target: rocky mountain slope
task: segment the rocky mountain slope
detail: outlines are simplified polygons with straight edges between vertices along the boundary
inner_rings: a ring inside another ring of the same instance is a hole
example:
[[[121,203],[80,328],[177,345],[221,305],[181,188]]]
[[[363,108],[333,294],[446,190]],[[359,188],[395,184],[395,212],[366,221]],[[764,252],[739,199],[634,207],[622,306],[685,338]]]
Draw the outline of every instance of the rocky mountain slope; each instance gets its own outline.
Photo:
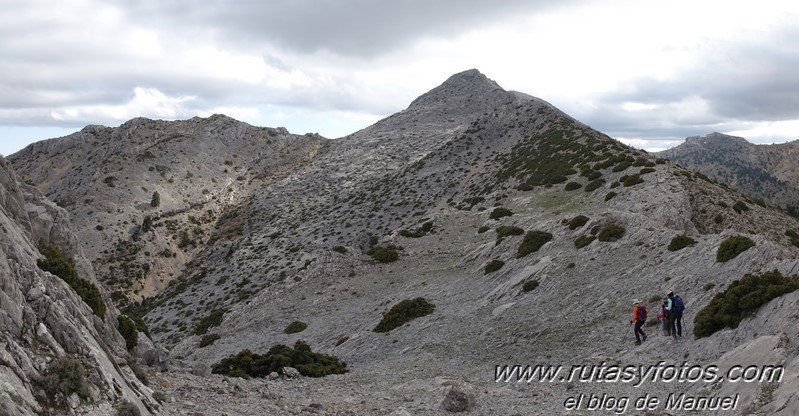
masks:
[[[85,148],[109,149],[103,160],[123,159],[111,167],[76,168],[89,162],[77,152],[47,170],[42,162],[82,145],[81,134],[33,146],[10,158],[27,179],[66,205],[88,239],[82,244],[100,270],[112,271],[107,253],[97,253],[99,241],[149,244],[149,255],[139,248],[135,260],[150,265],[147,273],[131,276],[133,289],[116,298],[159,292],[127,310],[144,317],[156,342],[171,349],[174,369],[189,369],[203,380],[177,372],[162,375],[169,414],[213,413],[262,414],[440,414],[443,397],[454,386],[475,402],[468,405],[480,414],[597,414],[587,409],[568,413],[563,403],[572,396],[598,394],[635,398],[649,394],[665,400],[667,393],[717,391],[742,396],[737,413],[791,414],[797,409],[792,384],[719,384],[559,382],[545,383],[496,383],[496,365],[657,364],[659,360],[705,365],[750,359],[752,352],[768,351],[768,364],[797,367],[796,296],[784,295],[760,309],[777,320],[760,315],[706,338],[667,339],[648,326],[649,341],[634,347],[628,325],[632,299],[644,299],[654,315],[663,295],[673,288],[686,299],[685,332],[690,335],[696,313],[735,279],[776,269],[787,275],[796,274],[798,251],[785,231],[799,231],[797,220],[755,203],[739,209],[746,197],[653,155],[630,148],[578,122],[542,100],[503,89],[474,69],[456,75],[411,103],[408,108],[350,136],[330,141],[278,131],[275,139],[232,146],[245,162],[226,165],[231,151],[208,143],[242,142],[242,132],[262,130],[219,116],[178,122],[135,120],[107,133]],[[313,380],[233,380],[210,374],[211,365],[244,349],[262,354],[276,344],[294,345],[296,340],[346,361],[350,373]],[[373,330],[384,315],[401,300],[421,298],[435,305],[434,312],[383,334]],[[729,261],[716,261],[723,240],[738,235],[750,238],[755,245]],[[186,131],[184,153],[156,146],[149,156],[144,149],[156,137],[170,137],[179,126]],[[177,224],[148,203],[154,188],[179,211]],[[673,237],[686,234],[697,242],[676,252],[667,249]],[[231,166],[245,170],[242,181],[223,171]],[[285,331],[294,320],[306,324],[300,332]],[[165,248],[177,254],[169,257],[155,255]],[[153,226],[140,227],[149,212]],[[214,154],[196,153],[190,149],[213,149]],[[179,247],[185,235],[195,243]],[[271,156],[256,163],[255,154]],[[109,205],[100,211],[94,200]],[[213,162],[192,164],[196,158]]]
[[[705,136],[690,137],[680,145],[657,154],[671,160],[690,170],[700,172],[745,194],[786,210],[799,215],[799,167],[795,162],[799,154],[799,142],[794,141],[780,144],[766,145],[755,145],[742,138],[716,133],[712,133]]]
[[[80,277],[90,285],[97,283],[90,263],[85,259],[78,239],[74,233],[67,213],[48,200],[34,188],[21,183],[8,161],[0,157],[0,283],[2,287],[0,294],[0,384],[0,412],[4,415],[95,414],[115,414],[115,407],[124,406],[148,414],[160,406],[151,396],[152,391],[140,382],[129,364],[135,361],[129,357],[123,338],[116,328],[118,311],[105,295],[106,308],[101,312],[93,311],[66,281],[42,269],[37,262],[44,257],[40,252],[41,246],[53,244],[74,260],[74,267]]]

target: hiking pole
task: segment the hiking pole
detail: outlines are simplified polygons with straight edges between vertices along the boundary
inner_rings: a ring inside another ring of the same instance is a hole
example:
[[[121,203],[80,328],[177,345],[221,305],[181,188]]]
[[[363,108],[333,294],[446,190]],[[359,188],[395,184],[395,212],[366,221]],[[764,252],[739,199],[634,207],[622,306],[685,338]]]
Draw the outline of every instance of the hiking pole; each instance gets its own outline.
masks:
[[[631,321],[630,324],[628,327],[628,329],[625,334],[624,339],[626,340],[629,334],[629,331],[632,327],[633,323]]]

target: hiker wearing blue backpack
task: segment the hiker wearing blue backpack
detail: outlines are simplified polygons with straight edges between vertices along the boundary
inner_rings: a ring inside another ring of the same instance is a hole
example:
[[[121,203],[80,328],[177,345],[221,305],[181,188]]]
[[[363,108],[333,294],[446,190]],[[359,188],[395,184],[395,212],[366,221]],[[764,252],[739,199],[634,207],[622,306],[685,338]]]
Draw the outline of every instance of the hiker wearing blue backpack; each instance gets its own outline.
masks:
[[[685,307],[682,299],[679,295],[675,295],[673,291],[668,292],[667,310],[669,310],[670,330],[671,334],[675,339],[682,336],[682,332],[681,321],[683,313]]]

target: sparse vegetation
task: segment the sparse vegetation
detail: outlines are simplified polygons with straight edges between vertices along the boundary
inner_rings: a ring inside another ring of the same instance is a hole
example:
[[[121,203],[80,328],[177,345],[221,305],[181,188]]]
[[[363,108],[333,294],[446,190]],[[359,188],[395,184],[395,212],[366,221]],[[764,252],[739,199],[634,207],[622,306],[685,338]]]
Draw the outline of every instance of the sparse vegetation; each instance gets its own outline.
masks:
[[[298,333],[303,331],[307,328],[307,324],[301,321],[294,321],[287,325],[283,331],[286,334],[291,334]]]
[[[127,350],[133,350],[138,344],[138,336],[137,325],[132,319],[125,315],[117,315],[118,329],[120,333],[123,337],[126,344]]]
[[[733,281],[726,290],[715,295],[709,304],[698,312],[694,321],[694,334],[699,338],[709,336],[724,328],[736,328],[744,318],[755,314],[760,307],[775,298],[799,289],[799,280],[796,276],[784,277],[777,269],[760,275],[746,274],[742,279]]]
[[[395,261],[399,258],[398,253],[396,246],[390,245],[385,247],[379,246],[371,248],[367,253],[369,255],[375,260],[381,263],[390,263]]]
[[[552,234],[547,232],[534,230],[527,233],[519,247],[517,253],[517,258],[521,258],[539,250],[543,245],[552,240],[553,236]]]
[[[247,349],[243,350],[239,353],[226,358],[212,366],[212,373],[244,378],[255,377],[264,377],[273,372],[280,373],[284,367],[294,367],[304,376],[311,377],[321,377],[332,374],[343,374],[348,371],[346,364],[334,356],[313,352],[306,342],[298,339],[293,348],[280,344],[275,345],[264,355],[256,354]]]
[[[726,238],[720,245],[717,251],[716,260],[718,262],[725,262],[731,260],[750,248],[755,246],[754,241],[744,236],[736,235]]]
[[[385,314],[380,322],[373,330],[375,333],[388,332],[414,319],[428,315],[434,312],[436,306],[421,297],[413,299],[407,299],[400,302],[395,305]]]
[[[203,318],[197,323],[193,332],[196,335],[202,335],[206,334],[209,328],[219,326],[222,322],[223,317],[226,312],[226,309],[215,309],[210,312],[207,316]]]
[[[524,292],[528,292],[533,290],[539,286],[539,282],[536,280],[528,280],[523,283],[522,289]]]
[[[570,230],[574,230],[583,226],[589,221],[588,217],[583,215],[579,215],[575,217],[568,221],[568,226]]]
[[[347,253],[347,251],[346,247],[339,245],[332,247],[332,249],[335,253],[336,252],[343,254]]]
[[[503,261],[495,259],[487,263],[484,270],[484,273],[487,274],[497,271],[503,267],[505,263]]]
[[[670,243],[667,248],[670,251],[677,251],[688,246],[693,245],[697,243],[694,239],[684,235],[678,235],[672,239]]]
[[[589,245],[597,238],[594,236],[588,236],[584,235],[577,238],[574,243],[575,247],[579,249]]]
[[[202,337],[199,343],[199,348],[202,348],[206,346],[211,345],[217,340],[221,338],[220,334],[214,333],[209,333],[211,334],[207,334]]]
[[[490,214],[490,219],[498,219],[504,217],[513,215],[512,211],[506,208],[502,207],[496,207]]]
[[[608,242],[616,241],[624,235],[626,230],[623,226],[616,224],[608,224],[601,230],[597,236],[599,241]]]
[[[425,222],[422,226],[413,230],[409,230],[405,229],[400,231],[399,234],[404,237],[413,238],[418,238],[422,237],[431,231],[433,227],[433,222]]]
[[[56,398],[59,393],[66,397],[74,393],[83,399],[89,398],[89,388],[86,379],[86,370],[80,361],[72,355],[64,355],[51,363],[48,367],[47,373],[43,378],[41,382],[43,388],[51,400]]]
[[[95,315],[102,318],[105,314],[106,306],[98,289],[93,283],[78,276],[75,266],[74,260],[63,253],[57,245],[45,243],[44,239],[40,239],[39,244],[39,250],[46,258],[37,260],[38,267],[59,277],[69,285],[93,311]]]

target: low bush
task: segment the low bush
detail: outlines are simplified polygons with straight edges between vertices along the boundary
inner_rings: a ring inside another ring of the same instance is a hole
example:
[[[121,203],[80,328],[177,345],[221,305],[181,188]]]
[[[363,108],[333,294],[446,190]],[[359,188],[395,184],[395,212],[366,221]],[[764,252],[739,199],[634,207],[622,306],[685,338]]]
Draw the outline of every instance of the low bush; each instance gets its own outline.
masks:
[[[600,179],[596,179],[591,181],[585,186],[584,191],[586,192],[590,192],[595,190],[599,188],[606,182],[605,179],[601,178]]]
[[[347,251],[346,247],[339,245],[332,247],[332,249],[335,253],[336,252],[343,254],[347,253]]]
[[[203,318],[197,323],[193,332],[196,335],[202,335],[206,334],[209,328],[219,326],[222,322],[223,317],[226,312],[226,309],[215,309],[210,312],[207,316]]]
[[[373,330],[375,333],[388,332],[414,319],[428,315],[434,312],[436,306],[421,297],[413,299],[406,299],[396,304],[386,313],[378,324]]]
[[[509,236],[521,235],[524,234],[524,230],[522,228],[514,226],[501,226],[496,229],[497,234],[497,238],[503,238]]]
[[[425,222],[422,226],[413,230],[409,230],[405,229],[400,231],[399,234],[404,237],[411,238],[418,238],[422,237],[432,230],[433,222]]]
[[[578,189],[582,187],[582,185],[578,182],[570,181],[564,186],[564,190],[566,191],[570,191]]]
[[[381,246],[374,247],[370,249],[367,253],[369,255],[375,260],[381,263],[390,263],[396,261],[398,258],[398,252],[396,246],[390,245],[385,247]]]
[[[72,355],[65,355],[57,359],[48,366],[48,370],[41,381],[44,390],[50,399],[54,399],[59,393],[66,397],[70,396],[73,392],[81,398],[86,400],[89,396],[89,389],[86,374],[86,370],[80,361]]]
[[[796,276],[784,277],[779,271],[775,270],[758,275],[746,274],[742,279],[733,281],[726,290],[715,295],[709,304],[698,312],[694,321],[694,333],[697,338],[706,337],[724,328],[736,328],[744,318],[754,315],[761,306],[782,295],[799,289],[799,280]]]
[[[588,236],[584,235],[577,238],[574,243],[575,247],[579,249],[589,245],[597,238],[594,236]]]
[[[722,214],[718,213],[714,218],[714,222],[717,224],[721,224],[722,223],[724,219]]]
[[[138,336],[137,325],[132,319],[125,315],[117,315],[118,326],[118,330],[125,340],[126,346],[129,351],[135,348],[138,344]]]
[[[631,175],[624,179],[622,183],[624,187],[628,187],[636,185],[644,182],[643,178],[640,177],[640,174],[633,174],[635,175]]]
[[[625,228],[617,224],[608,224],[601,230],[597,236],[599,241],[608,242],[616,241],[622,237],[626,231]]]
[[[579,215],[575,217],[568,221],[568,225],[570,230],[574,230],[583,226],[589,221],[588,217],[583,215]]]
[[[116,416],[142,416],[139,410],[133,403],[125,401],[116,408]]]
[[[528,280],[523,283],[522,289],[524,292],[528,292],[533,290],[539,286],[539,282],[536,280]]]
[[[40,239],[39,244],[39,250],[46,258],[37,260],[38,267],[57,276],[67,283],[93,311],[95,315],[101,318],[105,315],[106,307],[98,288],[93,283],[78,276],[73,259],[63,254],[59,247],[54,244],[47,244],[44,239]]]
[[[303,331],[307,328],[307,324],[303,322],[299,321],[294,321],[285,327],[285,328],[283,332],[286,334],[291,334],[298,333]]]
[[[490,214],[489,218],[492,219],[498,219],[504,217],[513,215],[513,212],[506,208],[502,207],[496,207]]]
[[[524,238],[517,251],[517,258],[521,258],[539,250],[543,245],[552,240],[553,236],[552,234],[547,232],[534,230],[527,233]]]
[[[606,195],[604,199],[606,202],[615,197],[618,195],[616,192],[615,192],[612,191],[607,194]]]
[[[735,212],[739,214],[740,214],[745,211],[749,211],[750,209],[747,204],[746,204],[742,201],[737,201],[732,207]]]
[[[503,267],[505,263],[503,261],[495,259],[487,263],[484,270],[484,273],[487,274],[497,271]]]
[[[273,372],[279,372],[285,367],[294,367],[304,376],[311,377],[321,377],[332,374],[345,374],[348,370],[346,364],[334,356],[313,352],[309,346],[303,340],[298,340],[292,348],[282,344],[276,344],[264,355],[256,354],[247,349],[226,358],[212,366],[212,373],[242,378],[257,377],[264,377]]]
[[[349,337],[347,336],[343,336],[339,338],[335,344],[335,346],[339,346],[341,345],[348,340],[349,340]]]
[[[207,334],[202,337],[199,343],[199,348],[202,348],[206,346],[211,345],[217,340],[221,338],[220,334],[214,333],[210,333],[212,334]]]
[[[754,241],[744,236],[737,235],[726,238],[719,246],[716,257],[717,262],[725,262],[731,260],[750,248],[755,246]]]
[[[479,233],[477,234],[481,234],[490,230],[490,227],[485,225],[484,225],[480,227],[479,227],[477,232]]]
[[[678,235],[673,238],[667,248],[670,251],[677,251],[688,246],[694,245],[698,242],[688,236],[682,235]]]

